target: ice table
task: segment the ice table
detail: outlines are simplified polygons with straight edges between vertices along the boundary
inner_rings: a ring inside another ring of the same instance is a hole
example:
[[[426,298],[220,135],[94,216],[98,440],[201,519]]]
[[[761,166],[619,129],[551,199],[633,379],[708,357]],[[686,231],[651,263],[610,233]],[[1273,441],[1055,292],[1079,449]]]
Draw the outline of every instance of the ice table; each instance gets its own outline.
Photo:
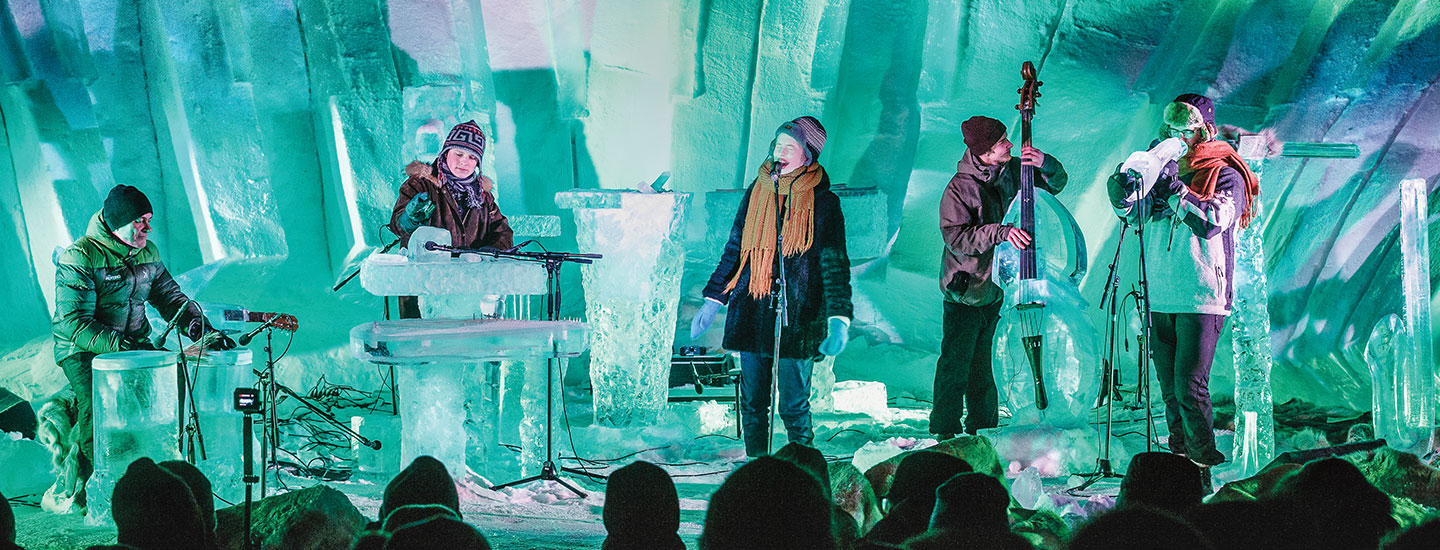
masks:
[[[669,371],[678,310],[680,276],[684,266],[684,226],[692,195],[685,193],[641,193],[632,190],[594,190],[563,191],[555,196],[557,206],[572,210],[577,226],[577,245],[581,253],[600,253],[604,258],[580,268],[586,297],[587,318],[595,330],[590,369],[596,423],[609,426],[649,425],[657,421],[667,401]]]
[[[525,401],[535,402],[537,393],[544,394],[546,368],[563,368],[561,359],[577,356],[586,350],[590,328],[583,323],[566,321],[531,321],[492,319],[405,319],[364,323],[351,329],[351,349],[354,356],[370,363],[395,366],[401,429],[401,460],[404,465],[421,455],[433,456],[446,465],[452,476],[458,479],[466,475],[465,444],[465,376],[471,365],[488,361],[513,360],[525,366]],[[540,464],[546,420],[543,407],[527,406],[521,423],[522,471],[534,471]],[[541,404],[557,402],[554,391],[537,399]]]
[[[178,392],[176,372],[177,353],[161,351],[126,351],[97,356],[93,361],[94,471],[86,486],[88,501],[86,522],[94,526],[111,523],[111,496],[116,482],[136,459],[147,456],[156,462],[180,458],[177,443],[177,414]]]
[[[192,360],[191,367],[194,371],[194,403],[204,444],[205,456],[196,455],[197,466],[211,482],[213,493],[231,503],[243,498],[243,445],[241,425],[244,416],[233,408],[234,390],[240,387],[253,387],[257,381],[252,369],[253,351],[244,347],[227,351],[206,351],[204,355]]]

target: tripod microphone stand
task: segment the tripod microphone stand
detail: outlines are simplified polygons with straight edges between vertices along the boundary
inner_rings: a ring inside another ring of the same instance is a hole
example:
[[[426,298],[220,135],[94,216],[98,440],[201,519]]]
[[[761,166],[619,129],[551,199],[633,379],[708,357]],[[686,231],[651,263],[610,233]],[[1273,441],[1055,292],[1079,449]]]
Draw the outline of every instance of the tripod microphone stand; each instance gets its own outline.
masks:
[[[546,271],[546,282],[545,315],[547,321],[558,321],[560,314],[560,268],[565,263],[589,264],[604,256],[597,254],[585,254],[542,252],[524,252],[516,250],[465,249],[429,242],[424,245],[427,250],[457,253],[474,253],[491,257],[512,259],[540,263]],[[560,476],[561,471],[597,479],[605,479],[602,475],[556,465],[553,446],[554,403],[553,394],[555,383],[555,372],[558,368],[556,361],[556,344],[552,343],[551,351],[546,360],[546,422],[545,459],[539,474],[492,486],[493,490],[539,481],[554,481],[582,498],[588,495]]]
[[[1071,491],[1082,491],[1104,479],[1124,477],[1113,470],[1111,456],[1111,439],[1113,435],[1114,405],[1119,397],[1119,371],[1116,361],[1119,355],[1121,325],[1118,268],[1126,235],[1134,228],[1139,244],[1138,269],[1138,289],[1125,295],[1135,297],[1137,311],[1142,316],[1142,333],[1139,338],[1137,369],[1137,400],[1142,400],[1146,411],[1146,433],[1147,451],[1151,450],[1153,419],[1150,399],[1149,366],[1151,358],[1149,292],[1145,264],[1144,230],[1146,218],[1150,215],[1152,196],[1148,192],[1132,206],[1139,214],[1126,217],[1109,271],[1100,304],[1109,317],[1106,333],[1106,350],[1102,365],[1103,372],[1100,396],[1095,406],[1106,406],[1105,431],[1097,458],[1097,471],[1082,475],[1087,480]],[[1128,183],[1133,186],[1139,183],[1133,174],[1127,173]],[[1132,225],[1131,217],[1137,221]]]

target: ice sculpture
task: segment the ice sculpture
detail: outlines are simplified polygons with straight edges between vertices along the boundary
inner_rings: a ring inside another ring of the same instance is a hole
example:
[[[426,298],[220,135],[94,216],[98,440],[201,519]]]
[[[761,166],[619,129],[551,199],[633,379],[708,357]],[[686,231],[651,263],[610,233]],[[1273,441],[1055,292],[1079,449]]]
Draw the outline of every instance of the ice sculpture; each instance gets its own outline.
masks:
[[[1376,323],[1368,338],[1364,352],[1364,357],[1370,371],[1372,388],[1372,423],[1375,439],[1385,439],[1392,447],[1403,448],[1413,441],[1413,431],[1406,428],[1401,420],[1400,405],[1404,400],[1401,384],[1398,379],[1404,372],[1410,370],[1406,364],[1410,361],[1410,351],[1409,338],[1403,321],[1397,314],[1390,314]]]
[[[1400,393],[1399,409],[1401,425],[1408,428],[1429,429],[1436,425],[1435,378],[1437,374],[1432,352],[1430,266],[1428,239],[1428,200],[1426,179],[1406,179],[1401,182],[1400,227],[1402,249],[1406,331],[1409,336],[1408,347],[1409,356],[1399,372],[1396,380]]]
[[[432,455],[446,465],[452,476],[459,479],[467,475],[465,452],[465,387],[471,364],[499,360],[513,360],[526,363],[526,371],[538,371],[539,376],[526,375],[524,388],[504,388],[505,394],[523,391],[522,400],[531,396],[531,403],[521,402],[530,430],[522,430],[521,446],[531,451],[523,456],[534,457],[543,450],[544,400],[532,398],[545,393],[545,365],[550,362],[563,369],[564,359],[577,356],[586,349],[590,329],[584,323],[556,321],[406,319],[365,323],[352,328],[350,336],[352,354],[363,361],[395,367],[401,422],[401,462],[407,464],[417,456]],[[522,463],[522,471],[537,472],[539,463]],[[558,382],[551,396],[560,389]]]
[[[505,258],[493,258],[467,254],[459,258],[442,261],[414,261],[400,254],[373,254],[364,260],[360,273],[361,284],[369,293],[381,296],[417,296],[459,294],[533,295],[546,293],[545,271],[541,264]]]
[[[196,414],[199,420],[199,436],[203,438],[204,456],[196,452],[196,465],[210,481],[215,495],[231,503],[243,498],[243,462],[242,415],[233,409],[233,394],[236,387],[253,387],[255,379],[252,369],[253,351],[244,347],[228,351],[209,351],[191,362],[195,382],[193,388]],[[252,449],[260,449],[257,443]]]
[[[87,505],[86,524],[102,525],[111,523],[110,502],[115,484],[134,460],[147,456],[156,462],[180,458],[177,443],[177,412],[178,394],[175,353],[160,351],[127,351],[97,356],[92,363],[93,372],[94,470],[86,485]]]
[[[576,190],[556,194],[556,205],[573,210],[577,228],[577,245],[581,252],[603,254],[604,258],[581,268],[588,320],[596,333],[592,344],[590,369],[596,423],[609,426],[647,425],[657,421],[667,400],[670,361],[676,323],[680,278],[684,265],[684,225],[692,196],[687,193],[644,194],[626,190]]]
[[[878,420],[885,421],[889,419],[888,400],[886,387],[884,383],[874,381],[848,380],[836,384],[833,399],[835,412],[865,414]]]
[[[1265,270],[1265,258],[1263,246],[1263,202],[1257,200],[1251,207],[1255,212],[1254,220],[1249,227],[1239,228],[1235,243],[1235,296],[1229,321],[1233,339],[1234,396],[1236,411],[1236,436],[1233,448],[1232,461],[1241,466],[1243,476],[1253,475],[1274,458],[1275,451],[1272,389],[1270,379],[1273,358],[1270,337],[1269,290]]]

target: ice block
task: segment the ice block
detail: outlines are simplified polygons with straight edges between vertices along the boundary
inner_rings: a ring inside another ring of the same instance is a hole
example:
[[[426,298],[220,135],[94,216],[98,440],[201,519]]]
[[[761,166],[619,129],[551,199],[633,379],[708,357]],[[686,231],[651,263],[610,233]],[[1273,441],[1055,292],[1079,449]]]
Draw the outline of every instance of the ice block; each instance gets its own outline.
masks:
[[[492,258],[475,255],[467,255],[445,261],[417,262],[398,254],[374,254],[364,260],[360,273],[361,284],[370,293],[379,296],[413,296],[469,294],[516,295],[538,295],[546,292],[544,267],[537,263],[503,258]]]
[[[197,466],[210,481],[214,495],[233,503],[243,499],[243,443],[241,425],[243,415],[233,408],[233,392],[238,387],[253,387],[258,383],[252,369],[253,351],[244,347],[227,351],[207,351],[203,356],[191,360],[190,365],[195,381],[192,390],[205,452],[203,457],[196,453]],[[252,449],[260,449],[258,442]]]
[[[87,505],[86,524],[104,525],[111,523],[110,502],[115,484],[134,460],[147,456],[156,462],[180,458],[177,443],[177,415],[178,391],[175,353],[162,351],[126,351],[97,356],[93,362],[94,471],[86,485]]]
[[[581,268],[588,320],[594,329],[590,370],[596,423],[609,426],[649,425],[657,421],[667,400],[668,378],[677,314],[680,278],[684,265],[684,225],[692,196],[687,193],[644,194],[626,190],[579,190],[556,193],[556,205],[573,210],[577,228],[577,244],[581,253],[599,253],[605,257]]]
[[[508,222],[516,239],[540,237],[557,237],[561,235],[561,224],[559,216],[543,215],[517,215],[508,217]]]
[[[1273,398],[1270,378],[1273,359],[1271,349],[1268,281],[1265,272],[1262,201],[1251,206],[1255,211],[1254,221],[1249,227],[1239,228],[1235,243],[1235,294],[1230,322],[1233,339],[1234,397],[1236,408],[1236,436],[1233,447],[1232,461],[1240,465],[1244,476],[1254,475],[1275,457]]]
[[[466,476],[465,390],[468,376],[487,369],[474,363],[511,359],[527,365],[523,388],[503,388],[501,392],[521,392],[540,404],[524,405],[521,434],[533,438],[522,441],[522,471],[532,471],[539,466],[534,462],[543,451],[544,399],[534,397],[545,393],[544,368],[549,363],[563,368],[563,358],[578,356],[586,349],[590,329],[583,323],[563,321],[527,321],[492,319],[404,319],[360,324],[351,330],[351,353],[362,361],[395,366],[401,423],[401,464],[407,464],[417,456],[430,455],[441,461],[456,479]],[[494,439],[482,431],[481,443]],[[557,379],[551,399],[561,386]],[[493,424],[485,429],[498,429]]]
[[[1423,179],[1408,179],[1401,182],[1400,225],[1403,265],[1404,316],[1409,356],[1398,374],[1396,382],[1400,389],[1399,404],[1400,422],[1403,427],[1428,430],[1436,425],[1436,398],[1435,390],[1437,371],[1433,359],[1431,323],[1431,302],[1427,182]]]
[[[1405,429],[1401,420],[1399,405],[1404,399],[1401,393],[1402,388],[1397,379],[1401,373],[1407,370],[1405,363],[1410,360],[1408,338],[1403,320],[1397,314],[1390,314],[1376,323],[1368,338],[1364,353],[1364,357],[1370,371],[1372,388],[1372,424],[1375,438],[1387,440],[1392,446],[1403,447],[1409,442],[1412,430]]]

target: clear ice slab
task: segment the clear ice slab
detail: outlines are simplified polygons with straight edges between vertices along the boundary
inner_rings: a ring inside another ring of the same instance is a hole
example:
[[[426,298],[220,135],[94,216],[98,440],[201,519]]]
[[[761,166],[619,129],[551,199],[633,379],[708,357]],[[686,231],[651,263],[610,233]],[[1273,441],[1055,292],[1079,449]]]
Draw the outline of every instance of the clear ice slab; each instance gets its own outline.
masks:
[[[545,400],[532,395],[545,393],[544,364],[564,365],[562,359],[577,356],[587,348],[589,329],[584,323],[560,321],[526,321],[491,319],[405,319],[358,324],[351,332],[351,354],[366,362],[395,367],[401,424],[401,464],[407,464],[417,456],[430,455],[440,460],[457,480],[466,476],[465,390],[468,376],[480,372],[491,378],[484,361],[511,360],[526,364],[523,388],[501,388],[501,392],[523,392],[521,434],[522,470],[535,471],[537,458],[544,450]],[[488,402],[480,401],[481,414],[493,414],[500,395]],[[495,436],[482,430],[479,443],[494,442]],[[487,423],[485,430],[497,430],[496,423]],[[494,383],[487,379],[481,386]]]
[[[691,200],[689,193],[644,194],[626,190],[578,190],[556,193],[556,206],[573,210],[577,228],[577,246],[582,253],[599,253],[605,257],[581,268],[588,320],[595,331],[590,366],[596,423],[608,426],[648,425],[657,422],[667,400],[669,368],[678,311],[680,277],[684,266],[684,227]]]
[[[364,260],[360,273],[361,284],[369,293],[380,296],[416,296],[470,294],[513,295],[537,295],[546,293],[545,269],[538,263],[502,258],[495,258],[466,254],[458,258],[439,261],[416,261],[399,254],[373,254]]]
[[[111,496],[116,483],[135,459],[147,457],[156,462],[180,458],[177,441],[177,404],[179,400],[176,372],[176,353],[162,351],[127,351],[96,356],[93,363],[94,471],[86,485],[87,505],[86,523],[92,525],[111,524]]]

